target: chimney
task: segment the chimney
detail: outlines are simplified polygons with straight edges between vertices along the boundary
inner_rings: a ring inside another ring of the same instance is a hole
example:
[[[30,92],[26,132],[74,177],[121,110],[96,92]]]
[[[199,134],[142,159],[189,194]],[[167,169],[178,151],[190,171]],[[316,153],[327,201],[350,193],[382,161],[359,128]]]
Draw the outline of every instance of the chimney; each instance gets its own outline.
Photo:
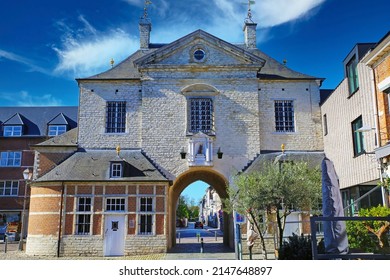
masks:
[[[140,49],[148,49],[149,47],[150,40],[151,24],[150,20],[143,18],[142,17],[139,23],[140,39]]]
[[[245,40],[245,44],[247,48],[252,49],[256,48],[256,31],[257,23],[249,22],[246,21],[243,29],[244,33]]]

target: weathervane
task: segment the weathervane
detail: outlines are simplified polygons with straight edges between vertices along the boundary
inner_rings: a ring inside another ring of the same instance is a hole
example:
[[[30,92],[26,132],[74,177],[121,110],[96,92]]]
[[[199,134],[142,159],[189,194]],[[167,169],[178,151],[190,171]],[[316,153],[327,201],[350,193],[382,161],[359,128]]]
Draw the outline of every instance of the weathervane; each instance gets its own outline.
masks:
[[[247,18],[245,20],[246,22],[250,22],[253,23],[251,9],[251,5],[254,5],[255,3],[255,1],[253,0],[248,0],[248,7]]]
[[[148,6],[152,4],[153,3],[149,0],[145,0],[144,5],[144,10],[143,19],[147,19],[148,16],[147,11]]]

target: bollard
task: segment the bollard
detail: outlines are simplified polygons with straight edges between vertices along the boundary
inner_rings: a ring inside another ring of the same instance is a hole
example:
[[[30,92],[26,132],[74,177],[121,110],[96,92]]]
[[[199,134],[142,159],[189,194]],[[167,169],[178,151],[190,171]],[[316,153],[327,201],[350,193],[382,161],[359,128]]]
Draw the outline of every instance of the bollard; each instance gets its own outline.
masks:
[[[4,236],[5,245],[4,249],[4,253],[7,253],[7,249],[8,241],[7,235]]]
[[[215,231],[215,241],[217,241],[217,231]]]
[[[204,245],[203,238],[201,238],[201,242],[200,253],[203,253],[204,251]]]
[[[196,235],[198,240],[198,244],[200,240],[199,241],[200,237],[200,233],[197,233]]]
[[[179,245],[181,242],[181,236],[179,231],[178,233]]]

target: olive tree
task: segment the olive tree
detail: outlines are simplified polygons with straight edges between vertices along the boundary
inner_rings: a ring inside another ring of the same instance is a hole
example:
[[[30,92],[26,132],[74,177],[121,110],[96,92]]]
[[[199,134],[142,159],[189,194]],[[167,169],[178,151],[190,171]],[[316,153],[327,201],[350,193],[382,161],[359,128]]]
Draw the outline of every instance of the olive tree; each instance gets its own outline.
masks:
[[[264,249],[265,249],[264,235],[266,231],[266,224],[262,217],[268,217],[272,214],[276,215],[276,219],[279,236],[279,244],[282,244],[286,218],[293,210],[308,211],[318,207],[322,197],[321,186],[321,172],[319,167],[311,167],[307,162],[301,161],[293,162],[281,162],[277,163],[269,162],[265,162],[258,171],[247,173],[243,173],[239,174],[233,178],[233,183],[229,187],[229,197],[231,198],[228,204],[230,211],[234,209],[242,213],[246,213],[251,223],[253,223],[257,230]]]

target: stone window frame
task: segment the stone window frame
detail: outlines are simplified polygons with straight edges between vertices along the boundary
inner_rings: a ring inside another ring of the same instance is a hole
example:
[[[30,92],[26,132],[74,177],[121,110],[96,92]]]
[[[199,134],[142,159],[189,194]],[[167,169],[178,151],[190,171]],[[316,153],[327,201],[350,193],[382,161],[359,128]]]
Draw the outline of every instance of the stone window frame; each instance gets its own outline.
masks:
[[[11,180],[2,180],[4,181],[0,181],[0,197],[7,196],[5,197],[13,196],[17,196],[19,191],[19,181]],[[9,194],[6,193],[7,189],[9,190]],[[9,185],[9,187],[6,186]]]
[[[75,235],[91,235],[92,233],[92,224],[93,202],[93,197],[89,196],[78,196],[75,200],[76,205],[75,226]]]
[[[156,198],[154,195],[143,195],[138,197],[138,213],[137,234],[141,236],[148,236],[155,235],[156,230],[155,228],[156,214],[155,210]],[[142,203],[143,198],[148,200],[151,199],[151,204],[150,202]],[[147,222],[146,224],[141,221],[145,219],[146,219],[146,222],[150,221],[149,224]],[[145,207],[143,210],[143,205],[145,205]]]
[[[3,136],[6,137],[21,137],[23,134],[23,126],[21,125],[4,125],[3,128]]]
[[[214,99],[211,97],[191,97],[187,99],[188,109],[188,121],[187,128],[189,133],[194,134],[200,132],[204,133],[208,135],[215,134],[214,105]],[[193,106],[194,107],[202,106],[202,104],[192,104],[195,103],[200,103],[205,102],[207,103],[204,107],[208,107],[204,110],[200,109],[197,112],[193,110]],[[194,115],[200,117],[194,120],[193,119]],[[207,114],[203,113],[206,111],[210,112]],[[202,117],[206,117],[206,119],[201,119]],[[204,123],[200,123],[203,121]]]
[[[126,122],[127,106],[127,102],[125,101],[106,101],[105,126],[105,133],[110,134],[122,134],[126,133]]]
[[[208,48],[205,45],[201,44],[197,44],[190,48],[189,52],[190,62],[201,64],[199,63],[204,63],[208,60],[209,52]],[[202,58],[197,58],[196,53],[199,52],[200,50],[203,54]]]
[[[17,167],[21,166],[22,158],[22,152],[18,151],[4,151],[0,152],[0,167]],[[12,162],[13,163],[9,164],[11,160]]]
[[[296,131],[295,118],[295,104],[294,99],[274,99],[275,126],[275,132],[278,133],[295,133]]]

